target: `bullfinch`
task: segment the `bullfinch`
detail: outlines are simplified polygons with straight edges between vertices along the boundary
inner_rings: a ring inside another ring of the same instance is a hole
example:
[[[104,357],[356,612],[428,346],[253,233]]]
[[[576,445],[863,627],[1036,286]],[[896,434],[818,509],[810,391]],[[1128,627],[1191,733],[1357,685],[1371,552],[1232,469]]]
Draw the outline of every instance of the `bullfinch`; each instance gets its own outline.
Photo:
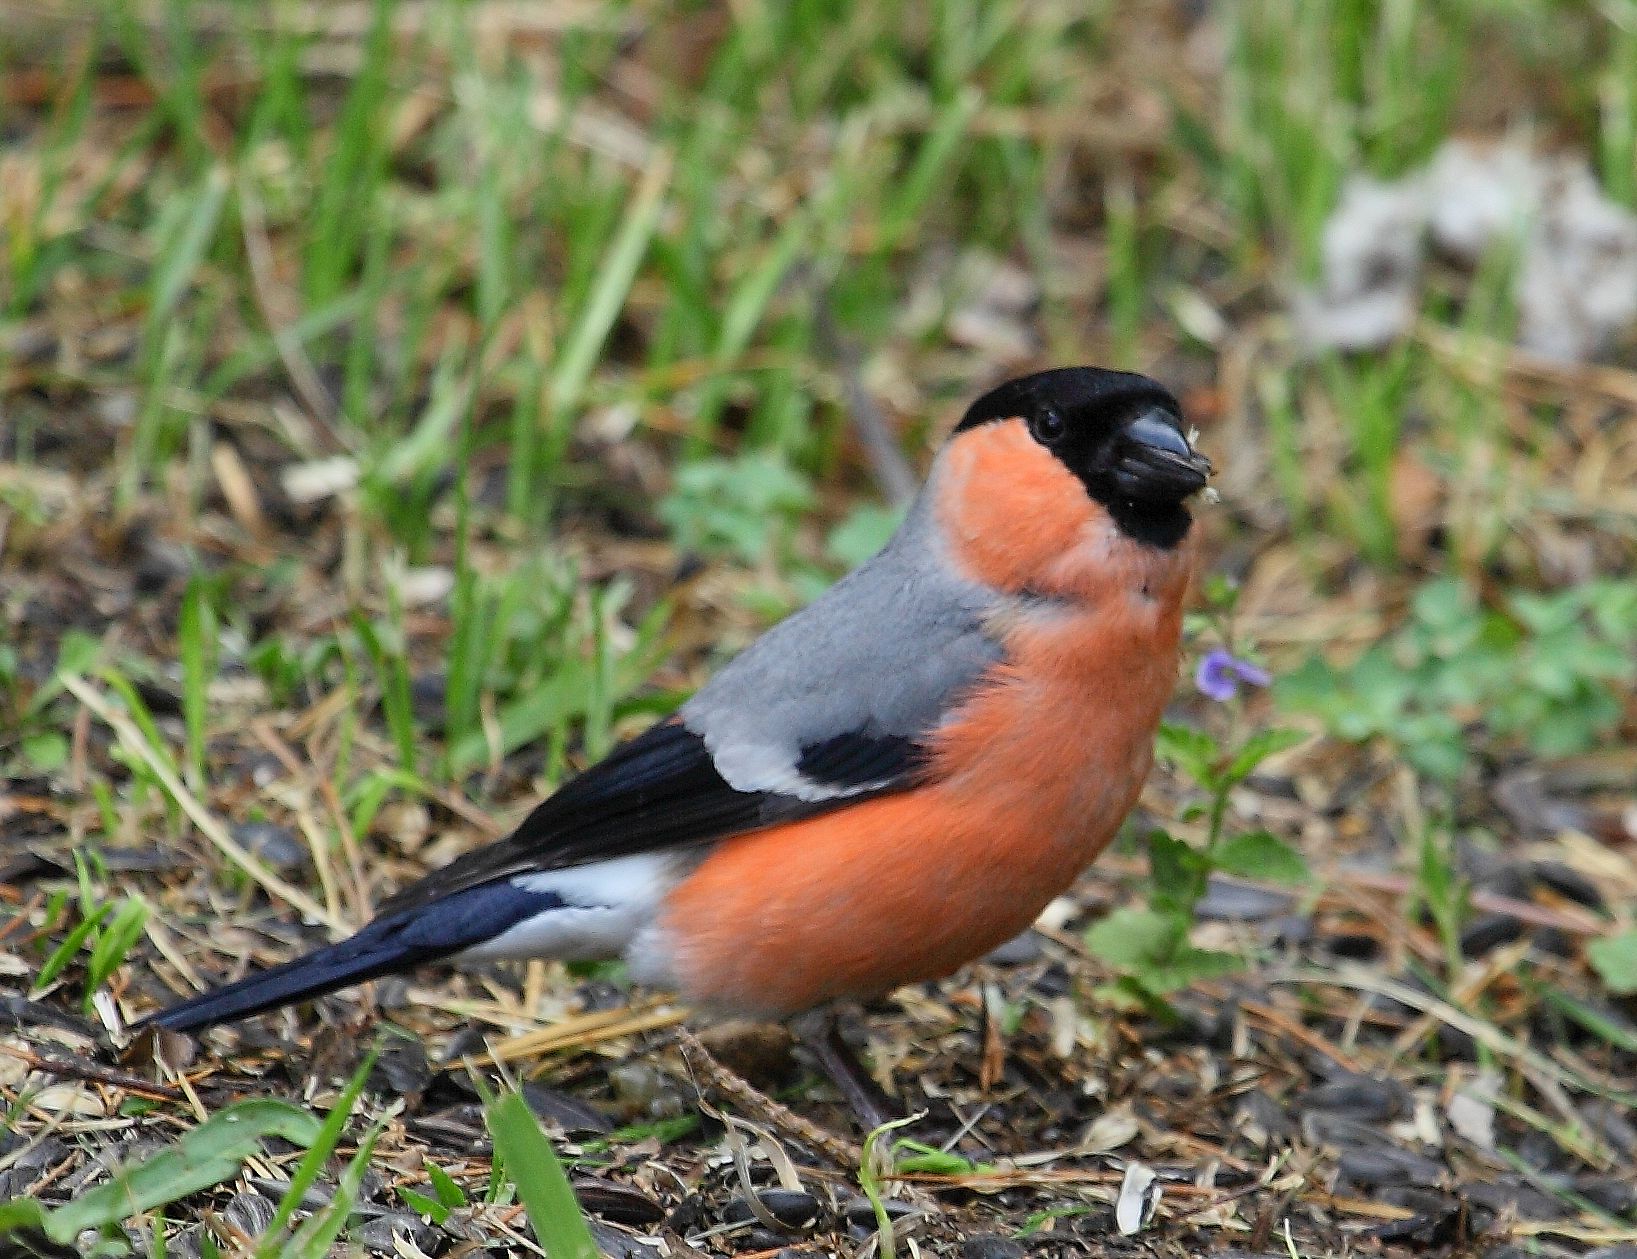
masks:
[[[673,989],[693,1005],[773,1018],[946,975],[1022,931],[1112,839],[1137,798],[1151,764],[1153,735],[1175,680],[1183,602],[1196,557],[1187,500],[1205,487],[1211,465],[1191,447],[1174,397],[1143,375],[1078,366],[1032,374],[997,387],[973,404],[937,456],[901,527],[879,553],[743,651],[668,717],[541,801],[509,837],[469,853],[392,896],[356,935],[165,1009],[148,1021],[181,1032],[233,1020],[425,963],[507,958],[625,959],[633,979]]]

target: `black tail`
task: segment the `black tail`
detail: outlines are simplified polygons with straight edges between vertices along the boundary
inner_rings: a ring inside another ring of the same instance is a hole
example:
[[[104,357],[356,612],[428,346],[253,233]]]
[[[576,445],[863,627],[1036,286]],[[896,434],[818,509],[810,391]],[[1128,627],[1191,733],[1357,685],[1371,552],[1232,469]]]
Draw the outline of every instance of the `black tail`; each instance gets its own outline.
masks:
[[[176,1031],[188,1032],[254,1015],[289,1003],[321,996],[343,987],[414,965],[418,959],[389,940],[369,940],[377,924],[373,924],[358,935],[169,1007],[143,1022]]]
[[[138,1028],[150,1025],[181,1032],[190,1032],[322,995],[374,978],[445,958],[496,937],[523,920],[563,905],[555,895],[500,882],[470,888],[431,903],[376,920],[349,938],[177,1004],[141,1021]]]

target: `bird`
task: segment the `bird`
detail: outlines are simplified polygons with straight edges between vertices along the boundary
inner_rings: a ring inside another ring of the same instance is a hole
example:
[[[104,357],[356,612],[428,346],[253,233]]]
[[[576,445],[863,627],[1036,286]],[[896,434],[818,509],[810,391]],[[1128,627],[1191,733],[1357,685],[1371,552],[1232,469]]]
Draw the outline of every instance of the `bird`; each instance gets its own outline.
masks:
[[[1213,471],[1194,447],[1175,397],[1148,376],[1094,367],[1061,367],[1012,379],[973,401],[933,459],[928,475],[884,548],[735,656],[675,711],[545,797],[507,837],[465,854],[388,898],[357,934],[162,1009],[143,1024],[190,1033],[430,963],[516,958],[623,959],[633,980],[673,990],[694,1008],[772,1020],[946,976],[1021,932],[1109,845],[1136,802],[1152,763],[1154,735],[1176,680],[1183,609],[1199,550],[1190,505]]]

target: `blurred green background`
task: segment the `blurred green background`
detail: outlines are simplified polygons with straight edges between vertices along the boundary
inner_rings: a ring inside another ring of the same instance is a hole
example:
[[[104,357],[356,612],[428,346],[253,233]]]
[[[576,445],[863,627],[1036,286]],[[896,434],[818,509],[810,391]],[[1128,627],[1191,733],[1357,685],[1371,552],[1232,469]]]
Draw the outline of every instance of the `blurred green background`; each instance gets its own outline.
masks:
[[[1454,630],[1511,650],[1535,631],[1510,599],[1618,576],[1626,585],[1546,609],[1604,646],[1543,686],[1557,750],[1583,750],[1618,718],[1608,644],[1632,629],[1632,336],[1619,319],[1583,346],[1600,368],[1515,349],[1529,205],[1474,257],[1455,259],[1365,217],[1362,242],[1326,241],[1349,180],[1415,176],[1455,137],[1574,164],[1605,205],[1604,269],[1630,264],[1637,105],[1637,8],[1630,4],[1250,0],[1240,4],[414,4],[176,3],[11,6],[0,18],[4,111],[0,204],[0,425],[13,564],[49,548],[55,470],[88,477],[99,519],[149,519],[182,551],[216,644],[282,703],[336,681],[341,656],[376,670],[405,770],[457,774],[578,721],[595,753],[653,666],[677,574],[702,559],[750,627],[804,601],[884,536],[903,471],[860,439],[859,423],[918,467],[965,400],[1003,376],[1050,363],[1095,362],[1151,371],[1177,390],[1221,468],[1226,507],[1208,519],[1219,569],[1244,584],[1251,637],[1291,665],[1312,645],[1361,647],[1399,624],[1424,577],[1449,577]],[[312,580],[373,632],[316,633],[287,616]],[[1322,330],[1355,298],[1398,306],[1361,350]],[[1417,751],[1451,771],[1460,739],[1432,719]],[[1504,678],[1460,679],[1454,689],[1477,715]],[[1421,718],[1418,687],[1364,724]],[[239,537],[205,541],[199,517],[224,512]],[[1560,716],[1598,692],[1596,721]]]

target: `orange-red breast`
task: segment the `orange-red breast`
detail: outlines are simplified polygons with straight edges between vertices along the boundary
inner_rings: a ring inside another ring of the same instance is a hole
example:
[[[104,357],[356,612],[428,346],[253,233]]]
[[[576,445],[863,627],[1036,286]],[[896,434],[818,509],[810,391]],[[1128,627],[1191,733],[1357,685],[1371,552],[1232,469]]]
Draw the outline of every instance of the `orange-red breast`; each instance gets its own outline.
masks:
[[[1195,559],[1187,499],[1205,486],[1210,465],[1190,448],[1174,398],[1142,375],[1070,367],[1012,380],[974,403],[938,456],[903,525],[880,553],[743,651],[673,715],[547,797],[508,838],[464,856],[385,901],[374,921],[350,938],[166,1009],[150,1021],[180,1031],[233,1019],[430,961],[508,957],[625,958],[637,979],[674,988],[694,1003],[774,1016],[946,974],[1022,930],[1113,838],[1149,772],[1153,734],[1175,679],[1182,604]]]

